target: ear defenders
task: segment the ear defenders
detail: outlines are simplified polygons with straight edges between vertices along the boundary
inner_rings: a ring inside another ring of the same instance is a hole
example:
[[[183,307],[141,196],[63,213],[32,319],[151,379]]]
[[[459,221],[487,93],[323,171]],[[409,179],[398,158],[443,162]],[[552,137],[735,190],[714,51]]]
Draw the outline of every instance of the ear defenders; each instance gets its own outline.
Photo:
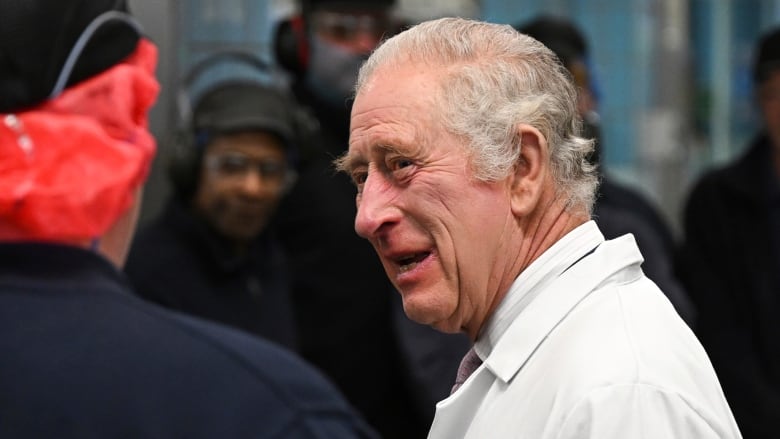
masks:
[[[273,43],[275,57],[278,64],[287,71],[298,77],[303,76],[308,66],[310,53],[309,41],[303,15],[298,15],[279,22],[275,29]]]

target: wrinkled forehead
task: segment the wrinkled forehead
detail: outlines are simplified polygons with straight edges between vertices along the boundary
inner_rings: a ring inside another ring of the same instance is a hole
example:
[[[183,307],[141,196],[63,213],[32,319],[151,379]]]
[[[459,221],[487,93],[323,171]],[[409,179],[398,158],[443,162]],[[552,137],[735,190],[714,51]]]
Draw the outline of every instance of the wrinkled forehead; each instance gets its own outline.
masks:
[[[424,68],[412,63],[392,66],[383,66],[374,71],[357,95],[352,108],[350,134],[350,148],[361,145],[381,145],[390,146],[398,144],[411,144],[420,140],[428,133],[442,128],[441,113],[441,104],[438,99],[440,74],[436,69]]]
[[[389,28],[393,10],[391,4],[384,4],[383,2],[333,1],[311,3],[308,8],[308,14],[310,22],[315,27],[333,27],[340,26],[352,29],[365,28]]]

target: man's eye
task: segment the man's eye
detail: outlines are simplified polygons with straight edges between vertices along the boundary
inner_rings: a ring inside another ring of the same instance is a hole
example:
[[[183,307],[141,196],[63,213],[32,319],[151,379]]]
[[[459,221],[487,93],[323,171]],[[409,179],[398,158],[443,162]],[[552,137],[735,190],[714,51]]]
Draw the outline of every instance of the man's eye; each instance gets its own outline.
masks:
[[[285,166],[281,163],[274,161],[262,161],[258,163],[258,168],[262,176],[269,178],[280,178],[284,176],[286,170]]]
[[[228,154],[229,155],[211,156],[209,161],[207,163],[211,168],[216,170],[221,173],[231,175],[245,173],[250,166],[249,160],[244,156]]]
[[[388,169],[391,171],[395,171],[403,169],[413,165],[414,164],[412,160],[404,158],[398,158],[388,161]]]
[[[328,29],[332,37],[333,37],[339,40],[348,40],[354,36],[355,32],[354,26],[350,26],[345,23],[335,25]]]
[[[352,182],[357,186],[359,186],[366,182],[367,176],[367,172],[363,171],[356,171],[351,174]]]

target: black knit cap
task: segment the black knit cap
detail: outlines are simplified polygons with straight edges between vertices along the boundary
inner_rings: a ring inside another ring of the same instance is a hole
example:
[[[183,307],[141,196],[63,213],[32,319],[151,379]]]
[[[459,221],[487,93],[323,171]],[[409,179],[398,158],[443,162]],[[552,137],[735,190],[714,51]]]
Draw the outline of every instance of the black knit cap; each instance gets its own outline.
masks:
[[[296,130],[295,111],[296,107],[291,97],[281,91],[278,87],[252,82],[235,80],[218,85],[206,92],[194,106],[192,128],[197,133],[207,133],[214,135],[236,132],[257,130],[269,132],[279,137],[287,148],[294,148]]]
[[[780,68],[780,26],[763,34],[758,43],[753,69],[753,77],[756,84],[760,83],[767,79],[771,73]]]
[[[112,10],[128,12],[126,0],[1,0],[0,5],[0,112],[18,111],[40,104],[48,98],[72,48],[86,27],[100,14]],[[68,87],[102,72],[133,53],[140,36],[137,30],[126,22],[113,20],[100,27],[89,41],[77,61],[66,85]]]

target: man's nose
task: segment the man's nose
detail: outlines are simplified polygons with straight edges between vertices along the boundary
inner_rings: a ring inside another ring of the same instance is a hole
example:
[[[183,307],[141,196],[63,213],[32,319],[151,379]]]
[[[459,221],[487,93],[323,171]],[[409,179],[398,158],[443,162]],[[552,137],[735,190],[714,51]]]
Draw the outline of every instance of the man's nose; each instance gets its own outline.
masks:
[[[355,229],[358,235],[364,238],[369,239],[377,236],[382,230],[399,221],[400,217],[400,211],[394,204],[397,198],[394,186],[378,173],[370,173],[363,185],[362,190],[358,196],[357,203],[357,213],[355,221]]]
[[[252,168],[243,175],[240,182],[241,191],[246,195],[253,196],[261,196],[272,192],[274,185],[266,178],[262,174],[258,169]]]

